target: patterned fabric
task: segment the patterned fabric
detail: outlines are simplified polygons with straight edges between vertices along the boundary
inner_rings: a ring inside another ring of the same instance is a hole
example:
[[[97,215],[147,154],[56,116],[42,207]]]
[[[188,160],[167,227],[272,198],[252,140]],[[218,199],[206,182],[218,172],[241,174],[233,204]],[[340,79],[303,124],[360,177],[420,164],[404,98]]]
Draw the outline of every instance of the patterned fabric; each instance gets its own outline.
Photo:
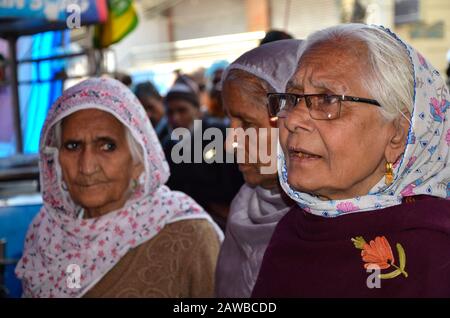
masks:
[[[278,167],[280,183],[287,194],[304,210],[314,214],[326,217],[333,217],[345,214],[380,209],[401,204],[402,198],[421,194],[450,199],[450,173],[449,158],[450,135],[449,110],[450,106],[449,91],[442,77],[425,58],[389,30],[381,27],[371,26],[381,29],[399,41],[407,51],[414,69],[414,94],[412,118],[405,152],[394,168],[395,180],[390,186],[386,186],[384,178],[370,190],[367,195],[344,200],[334,200],[324,201],[312,195],[296,191],[287,182],[287,169],[284,155],[279,144],[278,153]]]
[[[214,296],[214,276],[220,244],[214,231],[207,220],[185,220],[166,225],[159,234],[151,240],[142,244],[125,255],[116,266],[103,277],[100,281],[82,297],[91,298],[187,298],[200,297],[205,298]]]
[[[213,224],[221,240],[223,235],[218,227],[198,204],[185,194],[172,191],[164,185],[169,176],[170,172],[161,147],[144,109],[131,91],[118,81],[107,78],[93,78],[85,81],[65,91],[52,107],[42,130],[40,146],[40,169],[44,206],[31,224],[26,238],[24,254],[16,268],[16,274],[23,281],[24,297],[80,297],[99,281],[129,250],[149,240],[159,233],[166,224],[185,219],[206,219]],[[75,205],[63,184],[60,164],[58,160],[58,149],[55,145],[54,125],[65,117],[77,111],[91,108],[99,109],[111,113],[128,128],[143,150],[145,168],[134,193],[122,208],[97,218],[83,219],[83,209]],[[79,288],[68,288],[74,286],[69,279],[73,279],[76,273],[80,273]]]

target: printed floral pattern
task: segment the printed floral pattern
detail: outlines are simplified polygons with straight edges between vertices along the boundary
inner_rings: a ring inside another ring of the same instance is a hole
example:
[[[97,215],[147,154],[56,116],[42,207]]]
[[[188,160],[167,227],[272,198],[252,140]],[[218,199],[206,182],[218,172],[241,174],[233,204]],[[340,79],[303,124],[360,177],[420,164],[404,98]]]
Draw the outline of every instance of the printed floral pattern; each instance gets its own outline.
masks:
[[[357,211],[359,208],[351,202],[342,202],[338,204],[337,203],[336,209],[341,213],[346,213],[354,211]]]
[[[450,148],[450,129],[447,130],[446,139],[447,144]]]
[[[445,117],[445,113],[450,104],[447,100],[443,99],[439,102],[436,98],[432,97],[430,100],[430,112],[434,120],[440,123],[444,121]]]
[[[422,66],[426,69],[428,69],[428,65],[424,57],[419,53],[417,53],[417,57],[420,64]]]

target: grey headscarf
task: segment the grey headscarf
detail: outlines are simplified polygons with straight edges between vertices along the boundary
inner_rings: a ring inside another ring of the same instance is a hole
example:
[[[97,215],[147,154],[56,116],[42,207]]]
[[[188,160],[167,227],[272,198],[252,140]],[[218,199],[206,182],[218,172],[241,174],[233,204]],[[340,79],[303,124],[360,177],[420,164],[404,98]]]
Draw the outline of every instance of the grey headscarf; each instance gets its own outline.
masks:
[[[257,277],[264,253],[274,230],[278,222],[290,209],[283,200],[277,188],[270,190],[264,189],[260,187],[252,188],[245,183],[232,202],[227,223],[226,235],[220,253],[216,273],[216,296],[237,298],[250,297],[254,285]],[[231,70],[236,69],[245,71],[267,82],[278,92],[284,92],[287,82],[294,73],[297,67],[301,52],[302,40],[283,40],[269,43],[247,52],[240,57],[225,70],[222,77],[223,83]]]

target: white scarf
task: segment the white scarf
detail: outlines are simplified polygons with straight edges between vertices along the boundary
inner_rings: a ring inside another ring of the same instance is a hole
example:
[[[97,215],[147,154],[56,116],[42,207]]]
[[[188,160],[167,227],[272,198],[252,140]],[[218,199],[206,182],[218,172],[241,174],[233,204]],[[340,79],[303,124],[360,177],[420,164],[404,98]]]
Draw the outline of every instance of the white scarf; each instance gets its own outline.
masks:
[[[244,184],[231,204],[230,213],[227,222],[226,238],[221,248],[217,270],[216,293],[218,297],[250,297],[253,288],[258,274],[264,253],[279,220],[288,212],[290,208],[283,200],[277,188],[270,190],[264,189],[260,187],[252,188],[248,185]],[[230,277],[233,277],[233,282],[230,284]]]

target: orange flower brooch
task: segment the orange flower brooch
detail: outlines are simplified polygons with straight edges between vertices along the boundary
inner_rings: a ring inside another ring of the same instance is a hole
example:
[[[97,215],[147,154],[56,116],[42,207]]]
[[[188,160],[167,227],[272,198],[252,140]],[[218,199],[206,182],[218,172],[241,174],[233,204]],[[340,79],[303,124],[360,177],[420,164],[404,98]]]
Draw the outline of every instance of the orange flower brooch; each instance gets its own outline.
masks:
[[[401,244],[397,242],[396,246],[399,260],[399,266],[396,265],[393,253],[390,245],[387,239],[383,236],[379,236],[367,243],[363,237],[359,236],[360,237],[352,238],[351,240],[356,248],[361,250],[362,259],[365,263],[363,268],[376,267],[380,269],[387,269],[391,267],[396,269],[394,271],[387,273],[379,274],[379,278],[384,279],[389,279],[394,278],[402,274],[407,278],[409,274],[405,271],[406,261],[406,256],[405,251]]]

